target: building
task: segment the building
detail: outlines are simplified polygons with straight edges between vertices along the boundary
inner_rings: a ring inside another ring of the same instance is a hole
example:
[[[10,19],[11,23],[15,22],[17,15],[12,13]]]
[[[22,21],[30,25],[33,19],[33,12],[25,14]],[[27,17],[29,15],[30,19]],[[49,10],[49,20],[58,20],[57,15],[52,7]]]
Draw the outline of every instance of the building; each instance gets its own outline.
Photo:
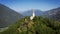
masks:
[[[34,10],[32,10],[33,14],[32,12],[32,16],[30,16],[30,20],[33,20],[35,16],[35,14]]]

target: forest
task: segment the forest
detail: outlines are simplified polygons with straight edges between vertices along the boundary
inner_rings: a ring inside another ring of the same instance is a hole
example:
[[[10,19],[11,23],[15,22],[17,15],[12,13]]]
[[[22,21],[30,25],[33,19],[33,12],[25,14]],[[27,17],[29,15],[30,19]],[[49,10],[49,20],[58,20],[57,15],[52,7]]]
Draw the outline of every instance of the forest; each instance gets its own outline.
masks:
[[[40,16],[34,16],[36,17],[32,20],[29,19],[29,16],[27,16],[25,17],[20,19],[20,20],[13,24],[8,27],[8,29],[2,32],[0,32],[0,34],[60,34],[60,22],[56,21],[52,19]]]

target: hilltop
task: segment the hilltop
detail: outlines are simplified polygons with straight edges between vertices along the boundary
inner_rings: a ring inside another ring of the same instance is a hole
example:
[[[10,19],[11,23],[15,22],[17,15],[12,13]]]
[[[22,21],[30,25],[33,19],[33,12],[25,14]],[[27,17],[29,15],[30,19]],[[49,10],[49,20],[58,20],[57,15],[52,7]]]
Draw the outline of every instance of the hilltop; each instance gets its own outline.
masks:
[[[28,19],[30,18],[28,17],[22,18],[14,24],[12,25],[6,30],[0,33],[1,34],[59,34],[60,32],[60,22],[56,21],[55,21],[52,19],[47,18],[39,16],[40,17],[35,17],[32,21]],[[27,24],[28,24],[28,25],[27,26]]]

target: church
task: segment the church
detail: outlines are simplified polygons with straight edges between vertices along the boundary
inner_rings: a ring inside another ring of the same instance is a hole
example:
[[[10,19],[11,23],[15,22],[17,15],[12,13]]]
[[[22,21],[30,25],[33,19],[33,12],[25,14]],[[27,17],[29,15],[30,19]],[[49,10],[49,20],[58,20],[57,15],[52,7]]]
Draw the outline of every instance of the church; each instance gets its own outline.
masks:
[[[35,14],[34,10],[32,10],[33,14],[32,12],[32,16],[30,16],[30,20],[33,20],[35,16]]]

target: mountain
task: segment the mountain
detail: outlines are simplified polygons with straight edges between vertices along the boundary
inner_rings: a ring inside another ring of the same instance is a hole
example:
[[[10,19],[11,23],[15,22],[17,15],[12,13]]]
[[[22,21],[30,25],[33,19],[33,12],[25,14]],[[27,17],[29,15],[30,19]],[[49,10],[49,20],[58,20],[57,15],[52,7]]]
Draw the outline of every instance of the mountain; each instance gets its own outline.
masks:
[[[0,32],[0,34],[60,34],[60,22],[55,21],[51,19],[46,18],[39,16],[38,17],[36,16],[33,20],[29,20],[29,17],[26,17],[21,19],[14,24],[13,24],[10,26],[9,27],[7,30]],[[25,19],[27,20],[24,20]]]
[[[31,16],[33,11],[31,10],[27,10],[29,11],[26,11],[22,13],[20,13],[24,16]],[[43,12],[37,9],[35,11],[34,9],[36,16],[40,16],[44,13]]]
[[[56,8],[46,11],[42,11],[37,9],[34,10],[37,17],[38,16],[42,16],[50,18],[55,20],[60,21],[60,7]],[[29,11],[26,11],[22,13],[21,14],[25,16],[31,16],[32,14],[32,10],[27,10]]]
[[[13,10],[6,6],[2,4],[0,4],[0,28],[9,26],[10,25],[19,20],[22,16],[22,15]]]
[[[51,18],[55,20],[60,21],[60,7],[50,10],[46,11],[44,16]]]

